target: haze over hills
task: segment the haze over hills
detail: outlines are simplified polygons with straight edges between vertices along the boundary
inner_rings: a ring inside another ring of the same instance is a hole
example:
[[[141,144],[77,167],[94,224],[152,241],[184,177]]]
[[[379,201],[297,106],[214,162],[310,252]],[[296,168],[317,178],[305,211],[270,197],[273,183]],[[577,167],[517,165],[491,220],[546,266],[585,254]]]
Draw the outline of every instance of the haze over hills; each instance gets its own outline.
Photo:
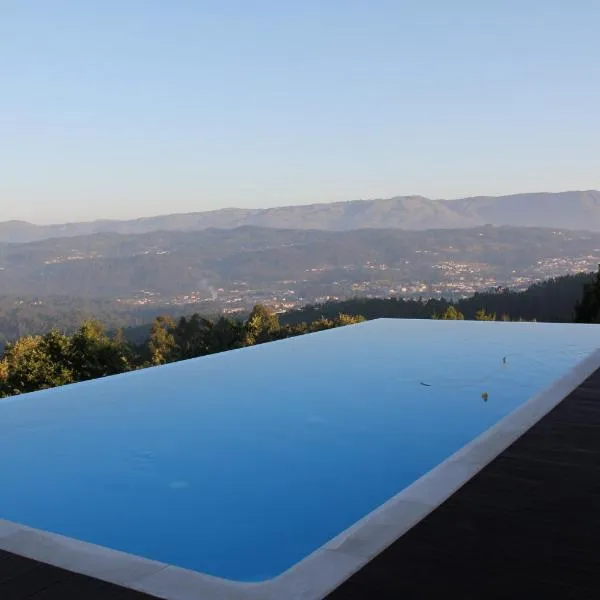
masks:
[[[419,196],[406,196],[374,200],[362,200],[324,204],[291,206],[263,209],[244,209],[232,208],[195,213],[167,215],[123,221],[103,220],[88,222],[41,226],[21,221],[0,222],[0,242],[23,243],[52,238],[70,237],[100,233],[143,234],[158,231],[198,231],[212,228],[231,229],[246,226],[281,229],[344,231],[369,228],[417,230],[478,227],[486,224],[535,227],[547,227],[579,230],[600,231],[600,191],[589,190],[554,193],[533,193],[494,197],[483,196],[452,200],[433,200]]]
[[[583,270],[591,270],[600,259],[600,233],[548,229],[482,226],[477,228],[410,231],[392,229],[364,229],[353,231],[287,230],[246,226],[232,230],[212,229],[183,232],[154,232],[136,235],[105,233],[69,238],[50,239],[26,244],[0,244],[0,295],[31,295],[41,297],[60,295],[139,302],[183,303],[201,300],[218,300],[221,307],[240,308],[259,300],[298,303],[329,296],[409,294],[462,295],[499,285],[524,286],[542,278]]]

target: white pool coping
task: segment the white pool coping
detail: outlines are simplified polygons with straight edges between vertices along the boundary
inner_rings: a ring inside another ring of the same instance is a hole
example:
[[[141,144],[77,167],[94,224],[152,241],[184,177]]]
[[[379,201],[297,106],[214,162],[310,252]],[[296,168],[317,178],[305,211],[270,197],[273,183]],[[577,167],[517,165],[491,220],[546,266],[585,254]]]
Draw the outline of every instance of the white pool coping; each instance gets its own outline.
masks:
[[[534,396],[517,409],[409,486],[304,559],[274,579],[256,583],[243,583],[219,578],[140,557],[0,519],[0,549],[42,562],[169,600],[196,600],[200,598],[214,600],[320,600],[368,563],[441,504],[555,407],[600,367],[600,349],[597,349],[570,371],[546,389]]]

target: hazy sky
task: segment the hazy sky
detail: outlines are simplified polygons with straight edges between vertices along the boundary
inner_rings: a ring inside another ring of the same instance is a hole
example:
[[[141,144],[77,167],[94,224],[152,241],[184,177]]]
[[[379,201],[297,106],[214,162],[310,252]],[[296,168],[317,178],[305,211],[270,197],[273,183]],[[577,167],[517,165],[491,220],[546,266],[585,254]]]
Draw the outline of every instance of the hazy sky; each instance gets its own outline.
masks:
[[[600,188],[600,0],[361,0],[0,0],[0,220],[17,218],[42,223],[103,217],[119,218],[235,206],[254,207],[415,194],[434,197]]]

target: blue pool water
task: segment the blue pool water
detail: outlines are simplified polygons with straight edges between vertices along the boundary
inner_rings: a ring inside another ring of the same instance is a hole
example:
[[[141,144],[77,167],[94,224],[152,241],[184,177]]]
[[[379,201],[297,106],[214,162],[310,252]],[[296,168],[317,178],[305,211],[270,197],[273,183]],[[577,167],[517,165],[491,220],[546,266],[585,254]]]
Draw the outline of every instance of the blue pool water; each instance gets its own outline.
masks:
[[[0,401],[0,518],[229,579],[255,581],[275,577],[393,496],[577,364],[600,345],[597,326],[409,320],[379,320],[363,324]]]

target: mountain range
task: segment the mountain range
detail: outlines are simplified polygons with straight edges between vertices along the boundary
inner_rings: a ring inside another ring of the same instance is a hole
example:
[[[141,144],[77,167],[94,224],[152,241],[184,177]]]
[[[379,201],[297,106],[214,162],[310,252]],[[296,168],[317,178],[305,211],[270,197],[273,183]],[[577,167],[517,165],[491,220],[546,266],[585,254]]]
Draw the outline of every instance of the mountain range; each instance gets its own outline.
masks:
[[[102,233],[143,234],[159,231],[199,231],[212,228],[231,229],[247,226],[280,229],[343,231],[362,229],[396,229],[413,230],[470,228],[485,225],[561,228],[577,230],[600,231],[600,191],[591,190],[554,193],[532,193],[493,197],[489,196],[472,197],[454,200],[434,200],[419,196],[400,196],[387,199],[366,200],[258,209],[230,208],[196,213],[174,214],[131,220],[104,220],[53,225],[37,225],[22,221],[0,222],[0,243],[22,243],[54,238],[72,237]]]

